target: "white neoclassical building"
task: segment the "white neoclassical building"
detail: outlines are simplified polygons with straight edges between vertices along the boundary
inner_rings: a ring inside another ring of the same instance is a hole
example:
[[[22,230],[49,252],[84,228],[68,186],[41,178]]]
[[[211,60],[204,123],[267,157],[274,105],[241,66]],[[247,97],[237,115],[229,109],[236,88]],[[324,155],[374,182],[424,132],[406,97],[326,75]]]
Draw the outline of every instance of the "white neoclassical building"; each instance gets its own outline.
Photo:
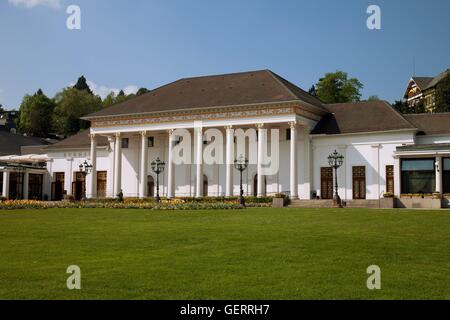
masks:
[[[149,164],[158,157],[167,164],[160,178],[160,196],[175,197],[230,196],[239,194],[239,172],[235,170],[232,163],[242,150],[238,150],[235,133],[241,128],[245,132],[255,128],[256,139],[248,139],[244,157],[256,159],[243,174],[244,194],[259,196],[287,193],[294,199],[330,199],[333,195],[333,172],[329,166],[327,156],[336,150],[346,158],[338,173],[339,194],[345,200],[378,200],[388,191],[396,195],[429,194],[439,192],[445,196],[450,190],[450,114],[401,115],[385,102],[367,102],[326,105],[298,87],[269,70],[181,79],[122,103],[111,106],[84,118],[92,123],[90,129],[47,148],[45,164],[42,191],[49,199],[60,200],[64,192],[79,199],[85,191],[88,198],[115,197],[121,190],[125,197],[148,197],[154,195],[156,178]],[[192,150],[189,163],[177,164],[174,160],[173,148],[184,141],[176,134],[181,128],[190,133]],[[270,133],[275,130],[279,133],[277,138],[279,162],[279,170],[266,175],[261,162],[266,154],[270,154],[274,136]],[[0,169],[3,173],[3,195],[7,197],[12,186],[10,178],[18,179],[13,167],[0,157]],[[213,143],[224,146],[217,156],[221,163],[206,163],[202,157]],[[86,160],[92,165],[94,170],[85,178],[79,171],[79,165]],[[222,140],[208,134],[212,128],[221,133]]]

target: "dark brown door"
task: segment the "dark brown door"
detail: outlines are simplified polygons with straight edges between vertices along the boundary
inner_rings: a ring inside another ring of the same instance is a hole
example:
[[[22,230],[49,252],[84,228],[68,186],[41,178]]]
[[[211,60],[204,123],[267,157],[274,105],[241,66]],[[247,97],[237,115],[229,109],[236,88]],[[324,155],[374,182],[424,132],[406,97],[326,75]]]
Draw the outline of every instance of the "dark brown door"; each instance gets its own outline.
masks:
[[[388,166],[386,166],[386,192],[394,194],[394,166],[390,165]]]
[[[107,179],[107,172],[105,171],[101,171],[97,172],[97,197],[100,198],[106,198]]]
[[[43,188],[43,175],[41,174],[31,174],[30,172],[29,177],[29,182],[28,199],[33,200],[42,200],[43,196],[42,192]]]
[[[64,172],[57,172],[59,173],[55,173],[55,181],[53,184],[53,195],[52,200],[57,201],[61,201],[63,198],[64,188],[65,176]]]
[[[149,175],[147,179],[147,197],[154,197],[155,184],[153,176]]]
[[[322,167],[321,170],[321,198],[324,199],[332,199],[333,197],[333,169],[330,167]]]
[[[366,182],[365,167],[363,166],[356,166],[358,167],[353,167],[352,174],[353,172],[353,199],[366,199]]]
[[[73,195],[76,201],[80,201],[82,199],[84,192],[85,186],[84,179],[85,181],[83,173],[79,172],[75,172],[74,174],[75,176],[75,180],[73,183]]]

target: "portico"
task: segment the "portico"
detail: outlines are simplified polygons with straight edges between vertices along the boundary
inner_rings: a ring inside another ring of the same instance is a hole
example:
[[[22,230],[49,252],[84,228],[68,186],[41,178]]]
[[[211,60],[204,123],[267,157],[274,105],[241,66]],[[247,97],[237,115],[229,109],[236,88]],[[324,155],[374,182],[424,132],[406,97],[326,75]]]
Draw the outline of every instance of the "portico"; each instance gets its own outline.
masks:
[[[247,138],[243,155],[248,159],[254,157],[256,161],[252,163],[245,180],[246,195],[255,194],[259,197],[283,192],[291,195],[293,199],[310,199],[309,191],[301,193],[299,183],[308,179],[300,173],[306,172],[304,168],[306,157],[298,154],[298,150],[304,150],[310,153],[309,132],[316,122],[294,114],[283,116],[283,121],[269,117],[217,121],[204,121],[199,128],[199,122],[185,123],[170,123],[163,127],[160,123],[156,128],[152,125],[148,125],[144,128],[135,128],[127,127],[110,129],[93,127],[91,131],[91,140],[90,157],[93,168],[87,194],[89,198],[96,198],[95,175],[97,171],[96,136],[108,137],[111,144],[113,158],[111,171],[113,172],[113,193],[109,196],[115,196],[122,190],[125,196],[144,198],[148,196],[149,163],[158,157],[166,162],[167,166],[160,187],[163,195],[169,198],[191,196],[195,197],[212,196],[237,196],[239,192],[237,174],[232,166],[242,148],[238,148],[236,131],[240,129],[244,132],[256,130],[256,155],[250,154],[252,141]],[[281,170],[271,176],[263,174],[264,157],[270,153],[272,141],[270,136],[272,130],[278,130],[278,142],[281,148],[289,153],[288,159],[279,159]],[[180,137],[176,136],[177,129],[187,130],[192,138],[190,142],[192,163],[188,164],[175,164],[173,151],[175,146],[180,143]],[[211,164],[204,161],[206,148],[215,141],[213,137],[209,141],[206,133],[211,129],[222,134],[224,138],[221,145],[223,153],[219,155],[219,161]],[[149,148],[148,138],[153,138],[155,145]],[[289,179],[289,184],[284,184],[285,178],[279,175],[283,175]],[[124,170],[123,160],[127,162],[128,169]],[[128,190],[130,185],[138,187]],[[124,150],[124,139],[127,145]]]

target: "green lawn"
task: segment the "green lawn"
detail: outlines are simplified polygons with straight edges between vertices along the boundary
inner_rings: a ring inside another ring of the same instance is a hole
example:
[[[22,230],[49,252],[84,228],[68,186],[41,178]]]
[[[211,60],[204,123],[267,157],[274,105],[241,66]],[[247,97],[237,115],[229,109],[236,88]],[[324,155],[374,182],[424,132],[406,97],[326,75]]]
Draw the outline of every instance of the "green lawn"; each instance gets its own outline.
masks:
[[[415,299],[450,299],[450,211],[428,211],[301,209],[252,209],[233,211],[175,211],[156,212],[141,210],[73,209],[53,209],[29,211],[0,211],[0,299]],[[382,272],[382,291],[369,291],[366,286],[366,268],[371,265],[379,265]],[[69,265],[79,265],[82,273],[82,289],[73,291],[66,290],[66,270]]]

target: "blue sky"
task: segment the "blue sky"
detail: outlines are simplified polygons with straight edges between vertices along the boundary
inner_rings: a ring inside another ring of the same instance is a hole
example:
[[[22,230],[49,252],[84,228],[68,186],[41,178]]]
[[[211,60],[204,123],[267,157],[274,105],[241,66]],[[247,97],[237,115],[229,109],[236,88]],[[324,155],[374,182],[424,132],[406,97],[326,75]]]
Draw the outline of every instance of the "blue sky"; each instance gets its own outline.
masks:
[[[24,94],[33,93],[40,87],[50,96],[75,81],[82,74],[94,83],[98,92],[105,92],[111,89],[146,87],[151,89],[182,77],[265,69],[270,69],[307,90],[327,71],[344,70],[364,83],[363,98],[375,94],[389,101],[400,98],[413,71],[413,58],[416,63],[416,75],[433,76],[450,67],[450,18],[450,0],[415,1],[411,0],[368,1],[360,0],[333,1],[329,0],[302,1],[286,0],[221,0],[160,1],[138,0],[0,0],[0,103],[9,108],[17,108]],[[382,13],[382,29],[374,31],[366,28],[366,9],[371,4],[379,5]],[[66,29],[67,8],[72,3],[81,7],[81,30]]]

